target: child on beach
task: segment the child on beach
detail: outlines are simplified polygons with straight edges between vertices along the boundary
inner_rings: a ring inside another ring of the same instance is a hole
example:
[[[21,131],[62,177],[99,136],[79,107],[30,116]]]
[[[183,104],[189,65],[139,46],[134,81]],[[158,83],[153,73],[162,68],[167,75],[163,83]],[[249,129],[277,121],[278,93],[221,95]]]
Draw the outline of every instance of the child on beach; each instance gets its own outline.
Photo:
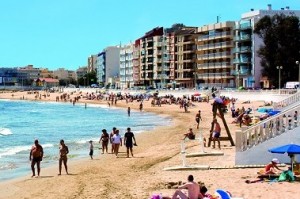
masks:
[[[93,145],[93,141],[91,140],[89,141],[90,147],[89,145],[90,150],[89,154],[91,158],[92,160],[93,158],[93,150],[94,146]]]

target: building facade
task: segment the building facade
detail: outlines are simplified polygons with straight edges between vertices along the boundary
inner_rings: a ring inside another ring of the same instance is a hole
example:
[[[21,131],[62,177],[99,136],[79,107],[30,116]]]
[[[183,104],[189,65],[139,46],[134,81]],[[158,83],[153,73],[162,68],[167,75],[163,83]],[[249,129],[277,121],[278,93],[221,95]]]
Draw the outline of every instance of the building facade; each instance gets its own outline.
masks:
[[[121,47],[120,48],[120,68],[119,87],[122,89],[132,88],[134,86],[133,73],[133,61],[134,45],[130,43]]]
[[[180,86],[178,87],[191,88],[195,88],[197,83],[196,66],[195,62],[196,42],[195,44],[197,28],[195,27],[184,27],[175,32],[175,78],[176,84]]]
[[[235,36],[234,61],[235,69],[237,73],[238,79],[238,85],[245,87],[269,87],[269,83],[264,76],[263,78],[261,72],[262,71],[261,60],[258,55],[257,52],[263,43],[262,39],[257,36],[259,35],[253,34],[253,32],[256,24],[262,17],[267,16],[271,16],[278,15],[282,14],[288,16],[295,16],[300,17],[300,10],[291,10],[288,6],[284,8],[277,10],[273,10],[271,4],[268,4],[267,9],[257,10],[251,9],[249,12],[242,14],[241,19],[235,23]]]
[[[106,86],[110,83],[109,82],[108,80],[112,78],[115,79],[119,77],[120,71],[120,47],[118,46],[111,46],[106,48],[101,52],[97,54],[97,76],[98,82],[100,86]]]
[[[198,28],[197,49],[197,62],[197,77],[200,87],[217,87],[221,88],[228,87],[235,87],[236,83],[235,73],[235,69],[231,59],[233,58],[232,51],[233,46],[234,27],[235,23],[232,21],[227,21],[229,22],[224,22],[212,24],[204,26]]]
[[[87,70],[90,74],[90,72],[95,72],[97,67],[97,55],[91,55],[88,57],[88,61]]]

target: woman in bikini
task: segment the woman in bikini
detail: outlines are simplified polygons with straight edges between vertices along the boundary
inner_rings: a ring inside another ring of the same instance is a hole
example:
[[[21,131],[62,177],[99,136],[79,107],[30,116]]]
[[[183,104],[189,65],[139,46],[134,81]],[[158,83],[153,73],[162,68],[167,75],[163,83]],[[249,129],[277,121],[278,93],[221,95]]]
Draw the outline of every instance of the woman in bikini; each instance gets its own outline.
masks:
[[[59,155],[60,153],[59,164],[59,174],[57,175],[61,175],[62,163],[63,163],[65,168],[66,174],[68,174],[67,159],[67,155],[69,152],[68,147],[64,144],[64,140],[60,140]]]
[[[108,152],[108,146],[109,138],[109,134],[108,134],[106,129],[103,129],[102,132],[101,139],[100,137],[99,143],[102,142],[102,154],[103,154],[105,150],[107,154]]]

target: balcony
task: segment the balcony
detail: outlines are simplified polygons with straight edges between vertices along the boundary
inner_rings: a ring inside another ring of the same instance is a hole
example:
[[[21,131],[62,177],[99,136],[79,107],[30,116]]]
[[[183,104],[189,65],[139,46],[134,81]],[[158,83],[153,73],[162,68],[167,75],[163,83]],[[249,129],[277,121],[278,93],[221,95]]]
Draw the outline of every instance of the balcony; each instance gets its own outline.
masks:
[[[231,32],[229,31],[225,31],[227,32],[222,32],[216,33],[209,35],[203,35],[198,37],[198,41],[211,40],[219,38],[223,38],[232,36]]]
[[[234,78],[234,76],[229,73],[231,72],[222,72],[220,73],[203,73],[197,74],[198,78],[201,79],[205,78],[208,79],[217,79],[215,78],[221,79],[230,78]]]
[[[237,36],[233,39],[236,41],[247,41],[251,40],[251,35],[249,34],[244,34],[246,35]]]
[[[235,48],[233,49],[233,53],[248,53],[252,52],[252,48],[249,46],[243,46],[245,47]]]
[[[222,52],[220,53],[213,53],[207,54],[197,55],[197,59],[201,60],[212,59],[223,58],[228,57],[226,58],[231,58],[232,55],[231,52]]]
[[[197,46],[197,50],[206,50],[211,49],[226,48],[234,46],[232,45],[234,44],[230,41],[226,41],[226,42],[213,43],[211,44],[199,45]]]
[[[238,59],[234,59],[233,62],[235,64],[241,64],[246,63],[244,64],[249,63],[251,63],[251,58],[242,58]]]
[[[252,29],[251,23],[249,22],[247,23],[243,23],[236,26],[235,27],[236,30],[241,30]]]
[[[232,68],[232,65],[228,62],[215,62],[213,63],[207,63],[201,64],[197,64],[197,68],[200,69],[207,69],[216,68],[214,69],[221,68]]]

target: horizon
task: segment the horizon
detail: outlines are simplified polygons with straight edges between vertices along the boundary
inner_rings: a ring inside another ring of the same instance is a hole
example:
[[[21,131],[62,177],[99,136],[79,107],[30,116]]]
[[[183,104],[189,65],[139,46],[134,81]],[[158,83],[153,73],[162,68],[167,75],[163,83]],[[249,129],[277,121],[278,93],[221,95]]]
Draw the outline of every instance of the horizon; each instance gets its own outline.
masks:
[[[58,0],[43,2],[36,0],[29,0],[25,2],[21,2],[16,0],[3,0],[0,4],[0,17],[2,20],[2,33],[0,38],[1,48],[0,67],[23,67],[28,65],[32,65],[37,68],[47,68],[50,70],[55,70],[61,68],[68,70],[74,70],[87,65],[87,58],[100,52],[107,47],[132,42],[144,35],[148,31],[158,26],[166,28],[171,26],[176,23],[182,23],[187,26],[194,26],[198,27],[217,22],[218,17],[220,22],[231,21],[236,21],[240,19],[242,14],[248,12],[252,8],[255,10],[266,10],[268,4],[272,4],[272,10],[279,10],[283,7],[289,6],[291,10],[300,10],[300,5],[294,1],[290,0],[279,2],[275,0],[264,1],[254,0],[251,2],[243,2],[236,0],[228,0],[224,5],[224,1],[218,0],[203,3],[197,0],[190,0],[184,9],[180,3],[175,3],[170,0],[163,1],[155,0],[148,4],[146,3],[141,4],[138,0],[129,0],[125,2],[121,2],[114,0],[107,2],[92,0],[88,2],[81,0],[66,0],[62,2]],[[223,5],[215,7],[218,3]]]

